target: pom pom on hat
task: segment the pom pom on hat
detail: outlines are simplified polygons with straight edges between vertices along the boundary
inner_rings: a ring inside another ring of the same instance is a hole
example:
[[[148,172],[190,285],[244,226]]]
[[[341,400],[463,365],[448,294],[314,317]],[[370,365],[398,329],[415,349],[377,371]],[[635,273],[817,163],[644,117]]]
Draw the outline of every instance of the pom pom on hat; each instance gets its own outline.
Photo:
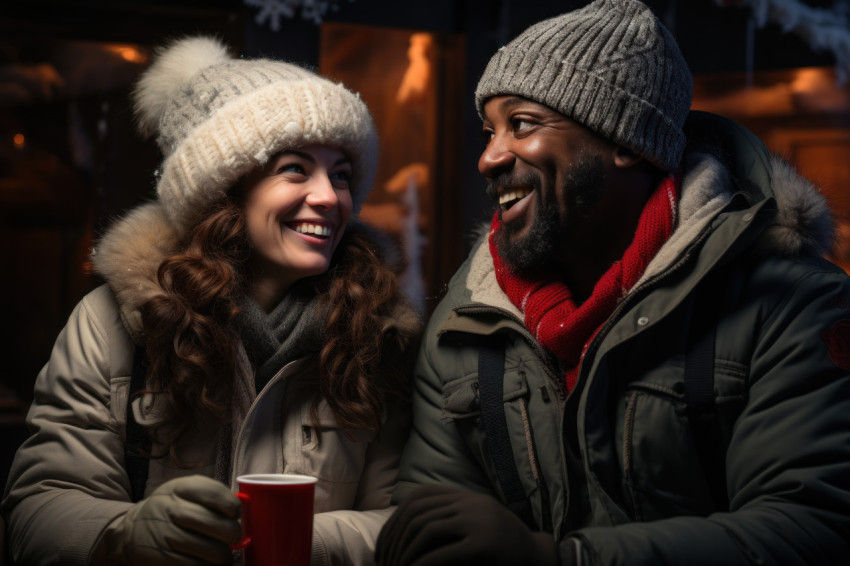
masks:
[[[157,185],[157,194],[175,228],[181,232],[198,221],[211,204],[224,197],[240,178],[282,151],[313,144],[322,144],[340,148],[352,162],[352,195],[356,212],[370,191],[377,164],[377,135],[369,110],[358,95],[303,67],[270,59],[233,59],[222,43],[208,36],[179,39],[155,54],[155,59],[136,84],[133,100],[140,133],[155,135],[164,159]]]
[[[133,95],[134,108],[136,113],[140,132],[147,137],[155,133],[166,105],[180,86],[188,83],[195,74],[205,68],[228,61],[230,57],[226,48],[220,41],[211,37],[194,37],[175,42],[169,49],[159,48],[156,53],[154,61],[139,81]]]

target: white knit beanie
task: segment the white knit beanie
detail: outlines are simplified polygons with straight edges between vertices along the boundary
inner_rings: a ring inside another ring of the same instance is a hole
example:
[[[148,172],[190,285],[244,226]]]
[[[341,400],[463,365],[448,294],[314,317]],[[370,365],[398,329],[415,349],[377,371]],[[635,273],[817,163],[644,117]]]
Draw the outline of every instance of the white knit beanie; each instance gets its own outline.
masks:
[[[220,198],[242,177],[281,151],[312,144],[324,144],[340,148],[352,162],[352,195],[356,212],[371,188],[377,164],[377,134],[369,111],[358,95],[304,68],[289,63],[267,59],[233,59],[220,41],[209,37],[192,37],[178,40],[158,51],[152,64],[142,75],[133,92],[134,104],[140,131],[146,135],[155,135],[164,158],[157,184],[157,195],[174,225],[181,232],[199,220],[199,214]]]
[[[692,96],[692,76],[674,38],[645,4],[636,0],[597,0],[583,8],[537,23],[529,28],[493,56],[479,82],[475,96],[478,112],[483,116],[483,106],[490,97],[501,95],[517,95],[541,103],[586,126],[614,142],[635,152],[662,169],[672,170],[678,167],[685,145],[683,125],[690,108]]]

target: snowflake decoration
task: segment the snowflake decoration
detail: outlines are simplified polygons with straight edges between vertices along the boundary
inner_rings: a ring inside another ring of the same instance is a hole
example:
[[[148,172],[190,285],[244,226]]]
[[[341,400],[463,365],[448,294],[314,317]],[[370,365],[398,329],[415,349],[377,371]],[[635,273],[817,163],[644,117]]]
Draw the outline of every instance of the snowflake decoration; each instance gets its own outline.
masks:
[[[246,6],[260,8],[254,20],[260,25],[264,25],[268,19],[270,28],[274,31],[279,31],[281,16],[290,19],[295,17],[296,11],[300,8],[302,18],[312,20],[316,25],[321,24],[323,18],[329,9],[333,11],[338,10],[337,0],[243,0]],[[355,0],[347,0],[351,3]]]
[[[835,55],[837,79],[842,86],[850,77],[850,30],[846,15],[846,2],[836,0],[834,10],[829,10],[810,7],[797,0],[714,0],[720,6],[737,5],[747,5],[751,8],[756,26],[760,28],[771,22],[780,26],[783,32],[788,33],[793,32],[803,38],[815,50],[829,50]]]

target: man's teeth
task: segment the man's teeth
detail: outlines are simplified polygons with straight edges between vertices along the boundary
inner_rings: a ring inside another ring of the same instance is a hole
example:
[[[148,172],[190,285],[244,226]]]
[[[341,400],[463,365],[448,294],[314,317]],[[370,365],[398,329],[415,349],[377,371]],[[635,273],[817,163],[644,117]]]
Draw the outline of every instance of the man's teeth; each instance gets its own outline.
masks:
[[[314,224],[299,224],[294,226],[294,230],[300,233],[307,234],[315,235],[325,237],[329,237],[331,233],[331,228],[327,226],[323,226]]]
[[[530,194],[531,190],[521,189],[520,190],[512,191],[504,194],[499,197],[499,204],[504,205],[515,200],[519,200]]]

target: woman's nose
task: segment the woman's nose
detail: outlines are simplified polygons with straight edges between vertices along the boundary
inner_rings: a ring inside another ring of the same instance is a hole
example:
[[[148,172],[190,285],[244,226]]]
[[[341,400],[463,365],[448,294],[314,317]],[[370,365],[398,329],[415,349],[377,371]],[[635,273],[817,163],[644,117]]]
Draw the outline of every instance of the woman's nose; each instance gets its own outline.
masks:
[[[339,203],[339,197],[328,175],[322,173],[314,176],[308,189],[308,194],[306,200],[308,204],[316,208],[327,209],[334,207]]]

